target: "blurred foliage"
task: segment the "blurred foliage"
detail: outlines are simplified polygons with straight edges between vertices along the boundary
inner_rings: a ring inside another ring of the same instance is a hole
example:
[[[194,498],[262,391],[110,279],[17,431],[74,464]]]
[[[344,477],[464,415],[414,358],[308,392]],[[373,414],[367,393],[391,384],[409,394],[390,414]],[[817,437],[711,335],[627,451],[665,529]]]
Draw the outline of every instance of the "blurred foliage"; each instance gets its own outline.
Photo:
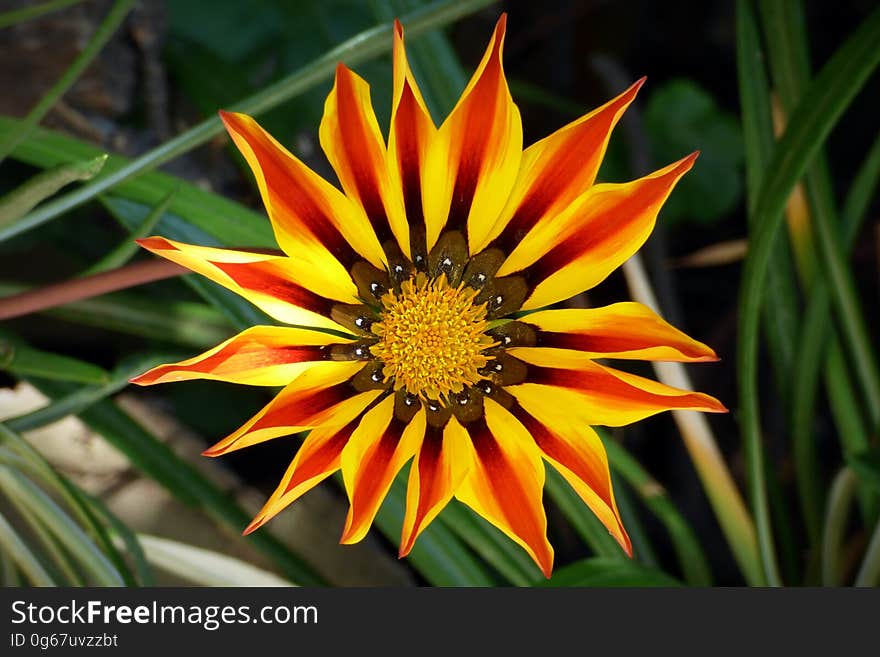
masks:
[[[673,162],[697,147],[700,151],[700,156],[693,170],[681,182],[663,208],[664,221],[714,222],[724,217],[741,203],[743,189],[742,178],[743,148],[740,128],[736,117],[722,110],[710,93],[691,79],[673,79],[654,89],[648,99],[644,113],[645,129],[649,137],[653,162]]]

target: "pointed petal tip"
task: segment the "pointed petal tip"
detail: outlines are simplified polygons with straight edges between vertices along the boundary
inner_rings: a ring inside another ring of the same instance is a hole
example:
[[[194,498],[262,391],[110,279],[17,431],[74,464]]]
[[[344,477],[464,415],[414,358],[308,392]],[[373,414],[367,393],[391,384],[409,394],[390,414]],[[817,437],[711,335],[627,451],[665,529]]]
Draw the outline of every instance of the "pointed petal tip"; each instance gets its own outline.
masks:
[[[218,449],[215,445],[204,450],[201,454],[202,456],[211,457],[215,457],[219,456],[223,453],[223,449]]]
[[[144,248],[151,251],[168,250],[176,250],[170,242],[166,238],[159,236],[148,236],[150,237],[139,238],[135,240],[135,243]]]
[[[412,541],[408,541],[407,543],[403,544],[403,542],[399,548],[398,555],[398,559],[402,559],[408,556],[413,546],[414,545]]]
[[[399,19],[400,18],[395,18],[393,22],[393,28],[394,32],[399,38],[403,39],[403,27]]]
[[[246,536],[252,533],[261,527],[268,520],[261,514],[252,520],[248,526],[242,531],[242,536]]]

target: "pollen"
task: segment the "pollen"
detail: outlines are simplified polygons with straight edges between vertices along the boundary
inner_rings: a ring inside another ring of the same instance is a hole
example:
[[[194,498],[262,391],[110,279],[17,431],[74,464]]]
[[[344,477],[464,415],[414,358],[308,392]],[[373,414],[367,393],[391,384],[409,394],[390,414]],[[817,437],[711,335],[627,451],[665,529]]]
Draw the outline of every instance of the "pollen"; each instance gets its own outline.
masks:
[[[455,287],[449,285],[445,275],[431,281],[423,273],[401,284],[400,292],[390,291],[381,298],[382,308],[380,321],[373,323],[372,330],[380,339],[371,349],[372,354],[384,363],[383,372],[386,382],[393,381],[395,389],[405,388],[408,392],[427,400],[447,401],[449,396],[480,380],[479,370],[492,358],[483,351],[496,344],[486,333],[487,325],[485,304],[474,304],[476,291],[462,285]]]

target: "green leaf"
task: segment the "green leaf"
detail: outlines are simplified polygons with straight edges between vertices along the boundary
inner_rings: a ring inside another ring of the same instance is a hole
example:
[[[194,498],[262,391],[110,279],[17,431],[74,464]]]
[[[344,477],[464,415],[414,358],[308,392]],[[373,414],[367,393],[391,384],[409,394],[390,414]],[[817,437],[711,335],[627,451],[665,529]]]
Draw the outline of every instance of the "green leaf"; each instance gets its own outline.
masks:
[[[624,561],[608,558],[596,557],[577,562],[558,569],[550,580],[541,585],[552,587],[673,587],[682,586],[679,581],[659,570],[647,567],[632,561]]]
[[[31,585],[44,587],[55,586],[56,582],[52,578],[39,560],[33,553],[25,542],[0,512],[0,545],[2,554],[9,556],[16,565],[28,579]]]
[[[0,334],[0,370],[5,370],[21,376],[37,376],[53,380],[68,381],[90,384],[105,384],[109,377],[108,373],[98,366],[73,358],[33,348],[4,330]]]
[[[849,465],[859,478],[862,481],[874,489],[875,493],[880,493],[880,448],[874,447],[861,452],[847,456],[847,461]]]
[[[663,206],[663,219],[669,221],[712,222],[730,212],[738,203],[742,195],[741,169],[743,158],[743,143],[739,125],[735,117],[721,110],[714,98],[694,81],[686,79],[674,79],[654,90],[647,103],[644,113],[645,128],[649,136],[653,160],[662,163],[675,161],[695,148],[700,149],[700,156],[693,170],[681,180],[674,193]]]
[[[123,266],[140,250],[135,240],[149,236],[162,218],[178,190],[174,189],[170,192],[136,225],[132,228],[127,238],[114,249],[81,273],[81,276],[87,276]]]
[[[78,161],[60,165],[36,175],[26,182],[0,199],[0,227],[9,226],[32,209],[41,202],[72,182],[89,180],[100,172],[108,158],[107,154],[103,154],[83,161]]]
[[[750,249],[745,263],[740,291],[738,346],[738,371],[742,433],[749,473],[749,484],[765,572],[771,584],[779,584],[779,577],[776,571],[772,531],[767,504],[757,388],[757,327],[764,294],[764,284],[775,238],[782,223],[785,204],[792,190],[813,157],[819,150],[833,127],[880,61],[880,49],[875,48],[880,36],[880,10],[875,10],[829,61],[812,83],[790,118],[788,127],[774,152],[754,207],[754,233],[750,238]]]
[[[151,355],[142,357],[130,358],[116,368],[109,375],[109,380],[102,385],[82,387],[63,397],[57,399],[45,406],[34,411],[4,421],[8,428],[17,432],[29,431],[49,424],[67,416],[77,414],[99,401],[116,393],[128,385],[129,379],[159,364],[173,359],[163,356]]]
[[[103,553],[60,507],[39,488],[17,471],[7,466],[0,466],[0,485],[9,496],[18,500],[43,522],[70,552],[89,575],[94,583],[104,586],[118,586],[123,584],[122,577]]]

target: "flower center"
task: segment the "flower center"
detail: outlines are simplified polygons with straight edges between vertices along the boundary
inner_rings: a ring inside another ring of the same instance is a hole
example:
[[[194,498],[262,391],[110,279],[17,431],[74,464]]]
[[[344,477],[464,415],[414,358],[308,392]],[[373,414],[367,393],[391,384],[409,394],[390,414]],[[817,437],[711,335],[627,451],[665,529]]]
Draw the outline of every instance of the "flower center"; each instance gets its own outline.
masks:
[[[370,348],[373,355],[384,363],[385,382],[393,380],[395,389],[405,388],[408,392],[426,399],[440,400],[480,380],[479,370],[492,358],[482,352],[496,343],[484,333],[487,328],[485,304],[474,305],[473,301],[477,291],[462,285],[454,288],[449,285],[445,275],[431,281],[421,272],[415,278],[402,282],[399,294],[392,290],[383,295],[381,319],[373,324],[372,331],[381,339]]]

